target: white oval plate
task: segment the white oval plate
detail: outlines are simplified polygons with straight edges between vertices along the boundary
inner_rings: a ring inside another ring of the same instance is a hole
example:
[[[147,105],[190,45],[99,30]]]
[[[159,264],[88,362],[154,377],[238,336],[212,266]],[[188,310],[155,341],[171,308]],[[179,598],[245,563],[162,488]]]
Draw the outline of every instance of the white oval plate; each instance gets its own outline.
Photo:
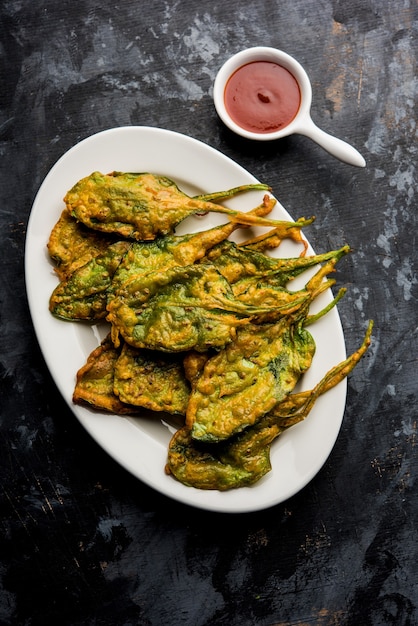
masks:
[[[221,190],[257,181],[254,177],[232,160],[200,141],[168,130],[149,127],[121,127],[100,132],[78,143],[60,158],[47,175],[36,196],[28,223],[25,256],[25,272],[28,300],[35,331],[47,365],[60,392],[80,422],[103,449],[137,478],[163,494],[180,502],[206,510],[235,513],[261,510],[282,502],[298,492],[317,474],[332,450],[340,429],[346,401],[346,380],[320,398],[306,420],[288,430],[273,443],[271,451],[272,471],[253,486],[224,492],[198,490],[183,485],[164,473],[168,445],[173,429],[157,416],[130,418],[98,412],[72,404],[72,397],[76,373],[107,331],[106,327],[60,321],[48,312],[48,300],[58,281],[45,248],[49,234],[64,208],[63,196],[78,180],[96,170],[106,173],[114,170],[162,174],[176,181],[185,192],[193,195]],[[344,338],[338,312],[335,308],[310,328],[317,345],[317,350],[310,370],[303,376],[301,389],[311,389],[330,368],[346,358]],[[221,215],[209,214],[203,217],[190,218],[181,224],[177,232],[202,230],[226,220]],[[229,206],[245,211],[259,205],[263,192],[250,192],[228,201]],[[280,248],[280,256],[298,256],[301,249],[296,244],[284,242]],[[278,202],[271,216],[277,219],[292,219]],[[328,290],[315,305],[319,308],[333,297]]]

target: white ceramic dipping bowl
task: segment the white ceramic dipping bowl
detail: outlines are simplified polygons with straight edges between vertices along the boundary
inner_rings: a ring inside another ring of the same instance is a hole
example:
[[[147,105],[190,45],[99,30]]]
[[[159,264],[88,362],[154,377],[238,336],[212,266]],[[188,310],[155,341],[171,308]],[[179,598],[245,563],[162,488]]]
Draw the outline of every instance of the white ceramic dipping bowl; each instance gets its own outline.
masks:
[[[361,154],[349,144],[325,132],[315,125],[311,118],[312,90],[311,84],[308,76],[301,64],[288,54],[275,48],[259,46],[243,50],[230,57],[219,70],[214,83],[213,97],[216,110],[220,118],[227,127],[235,133],[245,138],[260,141],[273,141],[296,133],[309,137],[331,154],[340,160],[355,166],[364,167],[366,163]],[[300,106],[295,116],[290,123],[280,129],[269,132],[254,132],[243,128],[231,118],[225,104],[225,90],[230,77],[242,66],[258,61],[265,61],[278,64],[290,72],[298,83],[300,92]]]

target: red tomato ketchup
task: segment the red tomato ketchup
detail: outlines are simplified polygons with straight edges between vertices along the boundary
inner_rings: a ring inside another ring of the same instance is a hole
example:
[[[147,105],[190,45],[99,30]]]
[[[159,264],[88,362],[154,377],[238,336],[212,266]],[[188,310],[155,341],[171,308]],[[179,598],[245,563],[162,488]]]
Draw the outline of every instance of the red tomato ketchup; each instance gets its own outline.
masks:
[[[242,66],[233,73],[226,85],[224,94],[225,108],[234,122],[247,131],[258,133],[269,133],[282,129],[292,121],[298,112],[301,100],[299,85],[295,78],[287,69],[276,63],[268,61],[254,61]]]

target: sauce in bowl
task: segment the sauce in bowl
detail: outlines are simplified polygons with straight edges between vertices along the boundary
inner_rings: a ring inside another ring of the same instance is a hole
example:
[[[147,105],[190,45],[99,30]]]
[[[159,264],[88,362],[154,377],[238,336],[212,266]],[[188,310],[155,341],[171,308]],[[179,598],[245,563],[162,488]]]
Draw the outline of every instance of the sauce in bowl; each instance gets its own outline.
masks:
[[[270,133],[275,132],[285,127],[296,117],[301,101],[301,95],[298,83],[294,76],[286,69],[277,63],[268,61],[254,61],[240,67],[230,77],[225,87],[224,98],[225,107],[232,120],[242,128],[250,132],[263,133]]]

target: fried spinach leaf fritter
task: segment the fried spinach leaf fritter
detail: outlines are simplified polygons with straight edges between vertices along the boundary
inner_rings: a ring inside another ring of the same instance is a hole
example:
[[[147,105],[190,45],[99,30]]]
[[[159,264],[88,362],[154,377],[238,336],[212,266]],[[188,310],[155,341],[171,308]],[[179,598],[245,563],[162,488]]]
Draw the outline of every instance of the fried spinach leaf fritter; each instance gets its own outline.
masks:
[[[117,293],[119,287],[132,277],[158,270],[161,271],[166,268],[190,265],[200,260],[211,248],[224,240],[242,225],[237,223],[227,223],[202,231],[178,235],[173,234],[158,237],[152,241],[134,242],[124,258],[113,278],[112,285],[112,292]],[[262,204],[254,209],[250,213],[261,217],[269,213],[274,206],[275,200],[266,196]]]
[[[195,378],[186,414],[186,423],[194,439],[209,442],[217,442],[225,439],[255,423],[293,390],[301,375],[310,367],[315,351],[315,342],[304,326],[309,317],[309,307],[312,301],[334,282],[323,278],[334,269],[336,261],[335,257],[320,268],[305,286],[305,299],[302,306],[271,324],[250,324],[237,330],[235,339],[223,349],[206,361],[200,375]],[[324,312],[329,310],[332,303],[324,308]]]
[[[295,328],[285,317],[274,324],[250,325],[244,328],[238,329],[236,339],[207,361],[201,374],[195,384],[187,406],[186,425],[191,431],[193,439],[208,442],[218,442],[226,439],[255,423],[293,390],[301,375],[310,367],[315,351],[315,343],[310,333],[299,324]]]
[[[210,347],[220,349],[233,340],[237,327],[245,325],[252,319],[270,314],[276,317],[281,313],[281,307],[255,306],[235,299],[229,284],[214,266],[208,265],[179,266],[134,277],[126,282],[108,304],[108,320],[112,325],[112,338],[117,346],[119,333],[127,343],[135,347],[172,352],[179,352],[188,350],[207,351]],[[301,298],[301,304],[305,298],[305,293]],[[286,305],[282,308],[287,311]]]
[[[93,408],[119,414],[134,414],[138,412],[138,408],[124,403],[115,395],[113,389],[115,365],[120,355],[120,349],[115,348],[110,338],[110,333],[102,342],[89,356],[86,363],[77,373],[76,383],[73,395],[73,402],[77,404],[87,404]]]
[[[77,269],[66,279],[60,282],[54,290],[50,297],[49,308],[54,315],[62,319],[71,320],[95,320],[102,319],[106,316],[107,292],[111,285],[113,276],[123,257],[131,245],[129,241],[120,241],[107,246],[105,250],[93,258],[89,262]]]
[[[318,397],[339,383],[352,371],[369,347],[373,324],[370,322],[363,342],[359,349],[341,363],[330,370],[312,390],[288,396],[256,424],[220,443],[205,444],[193,439],[190,429],[186,426],[178,430],[171,439],[169,446],[166,472],[187,486],[202,489],[221,491],[253,485],[271,470],[270,452],[272,442],[285,430],[302,421],[308,416]]]
[[[232,222],[249,225],[262,224],[269,226],[276,226],[278,221],[257,217],[249,213],[243,213],[203,199],[204,196],[193,198],[181,191],[173,181],[165,177],[147,173],[127,173],[115,172],[106,175],[95,171],[91,175],[79,180],[65,196],[64,200],[71,215],[93,230],[110,233],[117,233],[122,237],[137,240],[152,240],[157,236],[172,233],[177,225],[189,216],[200,213],[213,212],[225,214]],[[269,190],[268,186],[261,184],[246,185],[246,189]],[[222,192],[223,198],[229,192]]]
[[[190,391],[190,386],[185,376],[181,358],[175,355],[152,351],[139,350],[124,344],[120,356],[115,363],[114,380],[114,392],[122,402],[155,411],[162,411],[174,414],[185,415]]]
[[[256,279],[264,284],[272,283],[276,286],[286,287],[290,281],[294,279],[308,269],[333,259],[338,260],[351,250],[347,245],[337,250],[333,250],[322,254],[307,256],[301,256],[293,258],[280,258],[270,257],[249,245],[240,245],[228,240],[220,243],[209,250],[201,262],[213,264],[233,287],[235,294],[244,291],[249,281],[252,285]]]
[[[112,239],[101,233],[92,230],[86,227],[70,215],[67,210],[64,210],[51,232],[48,240],[47,247],[49,255],[55,264],[55,270],[61,281],[68,278],[71,273],[78,268],[84,265],[97,255],[105,250],[112,241]]]

